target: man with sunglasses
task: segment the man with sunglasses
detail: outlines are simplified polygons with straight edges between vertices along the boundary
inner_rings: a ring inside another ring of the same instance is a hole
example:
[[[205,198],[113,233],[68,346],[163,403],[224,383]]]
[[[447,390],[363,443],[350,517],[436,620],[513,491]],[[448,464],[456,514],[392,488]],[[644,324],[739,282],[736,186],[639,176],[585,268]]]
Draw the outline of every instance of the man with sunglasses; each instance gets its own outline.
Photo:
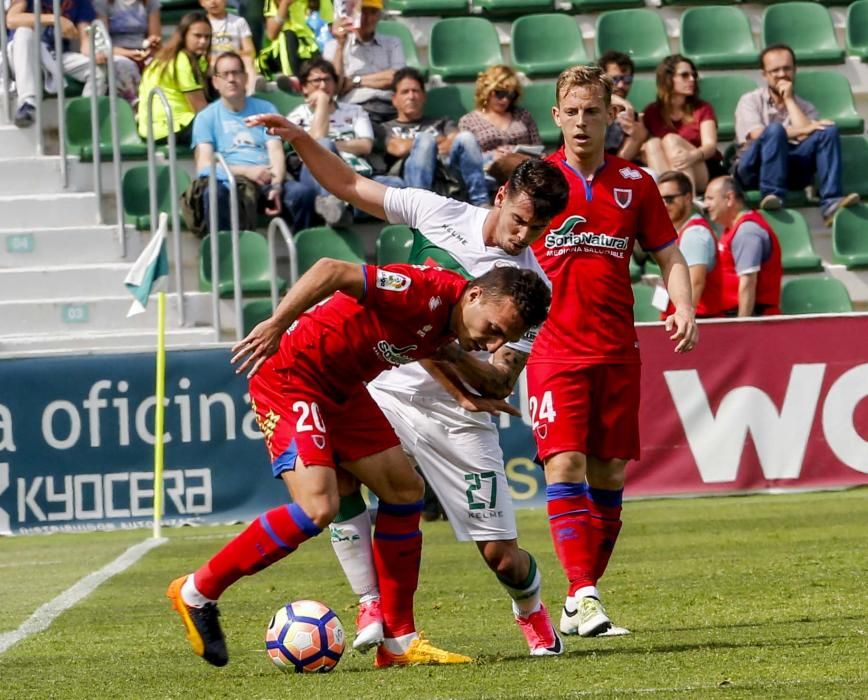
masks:
[[[617,108],[617,118],[607,127],[605,146],[606,152],[631,161],[636,159],[642,145],[648,138],[647,130],[631,102],[627,99],[634,80],[635,65],[629,55],[613,50],[605,52],[600,58],[598,64],[613,81],[612,104]]]

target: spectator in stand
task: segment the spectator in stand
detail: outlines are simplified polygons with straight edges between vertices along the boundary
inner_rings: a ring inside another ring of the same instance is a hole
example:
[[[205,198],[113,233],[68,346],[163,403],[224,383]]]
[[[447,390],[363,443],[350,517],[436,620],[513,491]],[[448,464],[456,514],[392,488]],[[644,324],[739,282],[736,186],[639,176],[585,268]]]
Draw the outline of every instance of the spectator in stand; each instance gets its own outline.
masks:
[[[320,57],[320,51],[317,41],[317,37],[307,21],[310,12],[320,11],[320,2],[316,0],[265,0],[263,10],[265,21],[265,35],[263,48],[259,55],[259,65],[265,75],[275,77],[280,88],[289,92],[298,92],[298,82],[290,77],[298,76],[305,61]]]
[[[214,152],[220,153],[238,182],[240,210],[260,212],[270,216],[281,216],[298,229],[310,227],[315,193],[314,188],[286,177],[285,156],[280,138],[268,135],[263,127],[248,127],[244,118],[263,113],[276,113],[274,106],[265,100],[246,96],[247,75],[243,58],[235,52],[225,52],[214,61],[213,73],[215,88],[221,97],[197,114],[193,123],[193,142],[197,172],[199,178],[207,178]],[[230,229],[229,191],[225,172],[218,166],[218,228],[222,230]],[[210,202],[207,183],[200,190],[204,223],[209,221]],[[250,202],[241,201],[247,195]]]
[[[114,63],[116,71],[117,94],[130,103],[135,110],[138,100],[138,94],[142,70],[160,47],[162,31],[159,0],[95,0],[94,7],[98,16],[106,26],[112,41]]]
[[[458,125],[460,130],[472,133],[482,150],[484,166],[499,184],[505,182],[518,163],[532,156],[523,149],[541,154],[543,149],[537,126],[529,111],[516,105],[522,92],[516,73],[507,65],[495,65],[480,73],[477,79],[475,91],[475,110],[461,117]]]
[[[709,180],[724,173],[721,154],[718,150],[717,127],[716,117],[712,106],[699,98],[698,73],[691,59],[676,54],[665,58],[656,70],[657,100],[643,109],[643,121],[650,135],[643,148],[646,163],[653,170],[660,173],[672,170],[682,171],[690,178],[697,192],[704,191]]]
[[[759,213],[748,209],[741,189],[732,176],[721,176],[711,181],[705,193],[705,207],[710,218],[724,228],[719,245],[719,263],[721,270],[722,297],[721,307],[725,316],[759,316],[779,314],[782,272],[781,252],[778,240],[771,226]]]
[[[617,118],[607,127],[605,147],[607,152],[628,160],[635,161],[640,152],[641,147],[648,137],[648,132],[639,114],[631,102],[627,99],[634,79],[635,66],[628,54],[610,50],[603,54],[597,63],[613,81],[612,105],[617,108]]]
[[[34,16],[34,0],[13,0],[7,10],[7,28],[14,32],[9,48],[10,68],[17,87],[17,108],[14,118],[15,125],[20,128],[30,127],[35,118],[36,73],[34,61],[34,45],[37,40],[33,32]],[[96,76],[90,75],[88,54],[90,41],[86,32],[96,15],[90,0],[68,0],[62,4],[60,21],[63,38],[61,65],[63,73],[85,83],[84,94],[103,94],[106,88],[105,73],[101,70],[96,71]],[[54,49],[55,45],[53,28],[54,16],[51,12],[51,3],[46,0],[40,0],[40,17],[44,30],[41,38],[42,46],[43,69],[47,74],[45,85],[47,91],[55,91],[64,87],[53,85]],[[71,51],[71,40],[79,40],[80,52]],[[96,62],[105,64],[106,56],[99,54]]]
[[[228,13],[226,9],[226,0],[199,0],[200,4],[207,14],[211,27],[211,47],[209,57],[209,62],[213,68],[218,57],[226,52],[232,52],[241,56],[248,79],[246,89],[246,94],[251,95],[257,88],[257,80],[264,89],[264,80],[259,76],[255,66],[256,53],[251,30],[247,21],[243,16]]]
[[[482,153],[472,133],[459,131],[454,121],[447,117],[431,118],[423,115],[426,98],[424,79],[416,68],[404,67],[396,72],[392,87],[394,93],[393,102],[398,114],[397,118],[384,123],[385,137],[385,155],[389,175],[400,176],[401,186],[433,190],[440,167],[459,174],[466,188],[469,202],[477,206],[487,205],[489,201],[488,190],[482,164]]]
[[[395,72],[406,65],[403,49],[399,38],[377,33],[376,29],[383,9],[383,0],[361,0],[361,18],[359,28],[354,28],[350,17],[337,18],[332,27],[333,40],[326,45],[322,56],[332,62],[340,79],[339,93],[344,101],[362,106],[368,113],[373,122],[379,124],[395,118],[397,113],[392,103],[393,94],[391,87]]]
[[[818,176],[821,213],[829,226],[837,210],[858,203],[860,197],[855,193],[844,195],[841,176],[841,145],[837,129],[832,121],[819,119],[815,106],[795,94],[793,89],[796,70],[794,53],[788,45],[778,44],[765,48],[760,57],[760,66],[767,84],[742,96],[737,105],[735,116],[736,140],[740,147],[733,172],[745,189],[758,188],[763,196],[759,208],[770,210],[781,209],[787,191],[804,188]]]
[[[678,237],[678,245],[688,265],[692,291],[692,297],[698,319],[720,316],[722,311],[722,271],[717,259],[717,240],[707,220],[694,211],[692,183],[685,173],[678,171],[667,171],[658,178],[658,189]],[[669,309],[663,314],[663,320],[675,310],[670,301]]]
[[[300,126],[323,145],[339,155],[359,174],[370,177],[374,170],[366,158],[372,151],[374,140],[373,128],[367,113],[361,106],[338,101],[336,97],[338,77],[335,67],[327,60],[320,58],[305,63],[299,76],[306,102],[294,109],[287,117],[290,121]],[[302,183],[316,188],[318,195],[316,199],[316,210],[329,225],[345,225],[351,222],[351,214],[345,202],[337,198],[319,185],[306,166],[302,164],[299,178]]]
[[[143,138],[147,138],[147,98],[153,87],[160,87],[165,94],[171,110],[176,143],[190,145],[194,116],[208,105],[211,95],[207,76],[211,39],[211,26],[206,13],[195,11],[184,15],[172,36],[155,56],[144,72],[141,83],[138,119],[139,133]],[[168,137],[168,120],[160,100],[156,98],[153,105],[153,133],[156,141],[165,142]]]

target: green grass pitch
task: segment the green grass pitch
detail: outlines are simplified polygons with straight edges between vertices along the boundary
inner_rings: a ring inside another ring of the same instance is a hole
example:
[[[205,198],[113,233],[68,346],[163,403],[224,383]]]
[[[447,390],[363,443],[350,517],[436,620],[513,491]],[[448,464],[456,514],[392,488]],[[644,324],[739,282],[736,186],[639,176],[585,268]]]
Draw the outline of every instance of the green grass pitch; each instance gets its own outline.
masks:
[[[349,649],[334,672],[327,675],[284,675],[271,666],[263,651],[264,630],[273,611],[285,601],[313,597],[334,607],[352,634],[355,602],[324,536],[257,576],[241,580],[220,602],[230,653],[229,666],[215,670],[189,652],[180,623],[163,595],[168,581],[200,564],[239,527],[207,527],[170,530],[167,542],[59,617],[47,631],[29,637],[0,656],[0,697],[5,699],[196,698],[401,699],[453,698],[484,699],[602,697],[725,698],[866,698],[868,687],[868,489],[847,492],[631,502],[626,505],[622,537],[601,588],[613,620],[633,630],[631,637],[590,640],[569,638],[562,658],[531,659],[510,615],[508,600],[471,545],[456,543],[446,522],[425,524],[423,567],[417,602],[417,624],[437,645],[476,656],[478,663],[461,667],[418,667],[374,671],[372,655],[362,656]],[[16,629],[36,608],[149,534],[140,531],[0,538],[0,633]],[[544,597],[556,620],[566,585],[550,546],[544,511],[519,511],[520,544],[537,555],[543,574]]]

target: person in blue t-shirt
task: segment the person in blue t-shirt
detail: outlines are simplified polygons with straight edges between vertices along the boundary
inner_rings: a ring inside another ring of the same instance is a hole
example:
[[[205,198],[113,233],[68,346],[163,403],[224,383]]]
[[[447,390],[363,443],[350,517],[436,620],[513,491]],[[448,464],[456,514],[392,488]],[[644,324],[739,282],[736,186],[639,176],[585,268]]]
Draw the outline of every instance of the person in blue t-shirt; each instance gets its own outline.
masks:
[[[34,0],[13,0],[7,12],[7,27],[13,32],[9,50],[10,62],[17,89],[17,109],[14,122],[20,128],[31,126],[35,118],[36,71],[34,59]],[[90,75],[88,52],[89,46],[88,28],[96,16],[91,0],[65,0],[61,4],[60,24],[63,37],[61,64],[63,73],[85,83],[84,95],[89,95],[94,91],[100,96],[106,89],[105,71],[99,67],[94,75]],[[54,20],[50,0],[40,0],[41,20],[43,28],[42,45],[43,66],[49,70],[56,60],[53,24]],[[105,64],[106,58],[103,54],[97,54],[97,64]],[[72,40],[80,43],[79,52],[72,51]],[[63,86],[53,86],[50,77],[46,84],[47,88],[63,89]]]
[[[195,159],[198,177],[208,177],[213,153],[221,154],[233,175],[238,179],[246,178],[258,187],[259,194],[258,209],[269,216],[281,215],[297,229],[309,227],[313,213],[316,190],[287,176],[282,142],[278,137],[267,135],[264,127],[250,127],[245,124],[246,117],[262,113],[277,113],[276,108],[268,101],[246,96],[246,72],[241,56],[233,52],[225,52],[216,58],[213,68],[213,84],[221,97],[197,114],[193,123],[192,143],[195,149]],[[230,199],[226,173],[218,166],[218,223],[220,230],[230,229]],[[204,221],[209,221],[210,202],[206,186],[203,192]]]

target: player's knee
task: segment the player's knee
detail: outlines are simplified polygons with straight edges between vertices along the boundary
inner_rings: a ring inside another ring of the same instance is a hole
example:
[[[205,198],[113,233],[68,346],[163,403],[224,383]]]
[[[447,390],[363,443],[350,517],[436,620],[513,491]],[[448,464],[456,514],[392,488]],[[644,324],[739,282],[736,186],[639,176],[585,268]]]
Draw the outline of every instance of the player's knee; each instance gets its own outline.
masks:
[[[509,541],[493,541],[479,542],[478,547],[483,558],[490,569],[499,576],[509,579],[516,578],[513,575],[520,564],[520,551],[514,539]]]
[[[307,499],[305,503],[301,504],[303,509],[311,520],[315,523],[318,528],[325,529],[335,518],[339,509],[339,499],[338,494],[325,494],[317,495]]]
[[[408,504],[415,503],[423,499],[424,495],[424,482],[422,478],[414,469],[411,468],[397,478],[393,478],[388,485],[384,493],[377,493],[378,497],[390,503],[397,504]]]

